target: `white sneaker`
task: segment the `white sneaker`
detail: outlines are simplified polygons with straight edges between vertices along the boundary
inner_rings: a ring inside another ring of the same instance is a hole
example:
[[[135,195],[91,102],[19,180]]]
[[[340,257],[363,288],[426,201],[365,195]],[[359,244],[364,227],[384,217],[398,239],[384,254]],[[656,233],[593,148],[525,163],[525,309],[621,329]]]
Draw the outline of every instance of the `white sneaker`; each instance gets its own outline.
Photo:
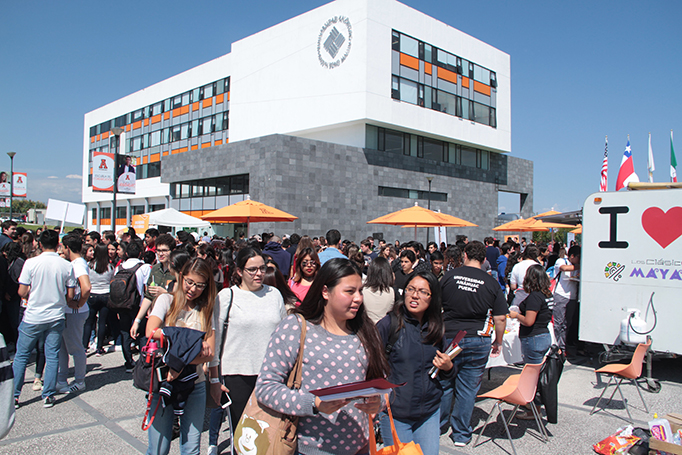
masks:
[[[215,445],[209,445],[207,455],[218,455],[218,447]]]
[[[78,383],[75,382],[62,388],[57,390],[60,393],[67,394],[82,391],[86,389],[86,386],[84,382]]]

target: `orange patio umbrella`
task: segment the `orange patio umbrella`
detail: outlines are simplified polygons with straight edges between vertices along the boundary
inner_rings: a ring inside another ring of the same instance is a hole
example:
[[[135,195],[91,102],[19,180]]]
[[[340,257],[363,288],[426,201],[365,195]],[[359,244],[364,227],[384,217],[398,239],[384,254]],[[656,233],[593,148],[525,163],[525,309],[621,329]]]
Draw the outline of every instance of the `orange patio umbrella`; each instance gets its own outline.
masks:
[[[298,217],[256,201],[248,199],[243,201],[227,206],[209,213],[200,217],[202,219],[214,223],[247,223],[247,237],[250,222],[289,222],[298,219]]]
[[[367,222],[369,224],[375,224],[398,225],[405,227],[414,227],[415,231],[415,240],[416,238],[416,231],[417,227],[435,227],[439,226],[460,227],[475,227],[477,225],[468,221],[446,214],[432,211],[432,210],[418,206],[416,202],[414,206],[394,212],[388,214]]]
[[[568,232],[572,233],[577,234],[582,234],[582,226],[580,223],[576,228]]]

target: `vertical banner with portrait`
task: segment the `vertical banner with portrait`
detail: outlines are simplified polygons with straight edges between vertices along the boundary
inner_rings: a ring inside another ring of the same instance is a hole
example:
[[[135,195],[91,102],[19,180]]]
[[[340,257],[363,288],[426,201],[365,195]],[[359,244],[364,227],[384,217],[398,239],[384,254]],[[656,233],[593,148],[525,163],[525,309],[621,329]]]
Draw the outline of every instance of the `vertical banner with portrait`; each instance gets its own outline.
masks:
[[[13,186],[12,191],[14,197],[27,197],[27,173],[19,173],[15,172],[13,175]]]
[[[121,193],[131,194],[135,194],[136,190],[136,170],[134,166],[132,157],[128,155],[119,156],[119,162],[120,166],[117,173],[117,191]]]
[[[11,186],[10,188],[9,174],[6,172],[2,171],[1,173],[0,171],[0,197],[8,197],[10,196]]]
[[[115,168],[114,159],[114,153],[96,152],[93,153],[92,185],[93,191],[106,192],[113,192],[114,172]]]

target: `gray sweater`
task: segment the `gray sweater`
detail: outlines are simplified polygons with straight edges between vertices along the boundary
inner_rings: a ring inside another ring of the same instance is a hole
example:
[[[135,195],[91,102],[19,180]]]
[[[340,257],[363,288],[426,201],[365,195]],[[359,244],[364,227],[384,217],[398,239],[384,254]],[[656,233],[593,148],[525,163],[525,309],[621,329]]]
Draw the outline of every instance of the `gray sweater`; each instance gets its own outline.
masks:
[[[280,323],[271,338],[255,388],[257,400],[270,408],[289,415],[300,416],[298,428],[298,451],[306,455],[344,454],[349,455],[368,450],[368,415],[349,404],[331,415],[313,414],[314,396],[309,391],[318,389],[366,380],[367,355],[359,338],[355,335],[342,336],[329,333],[323,327],[308,322],[302,369],[302,386],[300,390],[287,389],[286,382],[298,355],[301,331],[299,319],[294,315],[290,315]]]

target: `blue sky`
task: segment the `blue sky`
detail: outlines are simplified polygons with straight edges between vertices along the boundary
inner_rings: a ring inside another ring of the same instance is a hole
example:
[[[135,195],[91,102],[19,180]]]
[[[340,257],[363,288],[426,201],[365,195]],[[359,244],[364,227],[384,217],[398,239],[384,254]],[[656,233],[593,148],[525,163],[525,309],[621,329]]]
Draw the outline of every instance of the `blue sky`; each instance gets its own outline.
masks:
[[[561,2],[533,1],[408,1],[404,3],[511,54],[512,84],[512,155],[534,161],[534,211],[579,209],[587,196],[598,189],[605,134],[609,137],[609,190],[615,190],[616,175],[629,133],[635,168],[641,180],[645,180],[648,133],[652,132],[656,181],[669,181],[670,129],[678,132],[677,158],[682,164],[682,92],[680,88],[682,28],[682,1],[583,1]],[[326,3],[312,0],[276,1],[168,1],[77,2],[2,2],[0,18],[0,59],[3,71],[0,76],[0,152],[16,150],[15,171],[29,173],[29,198],[46,201],[49,197],[80,202],[83,114],[152,84],[229,52],[230,43]],[[514,212],[514,198],[502,197],[499,209]],[[10,159],[0,153],[0,169],[9,169]]]

